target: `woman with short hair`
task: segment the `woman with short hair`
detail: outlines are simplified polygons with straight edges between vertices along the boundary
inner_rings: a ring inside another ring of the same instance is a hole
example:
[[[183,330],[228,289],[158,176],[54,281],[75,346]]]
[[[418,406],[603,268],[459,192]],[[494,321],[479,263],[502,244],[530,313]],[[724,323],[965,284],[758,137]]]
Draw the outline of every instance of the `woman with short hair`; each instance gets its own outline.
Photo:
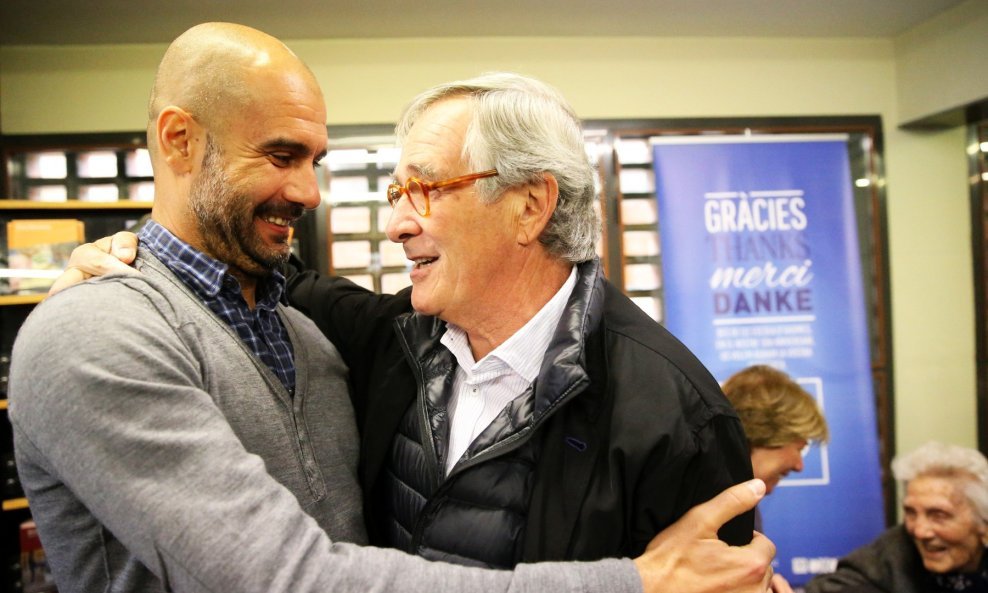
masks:
[[[988,593],[988,460],[976,450],[949,444],[930,442],[892,461],[892,469],[896,479],[905,483],[903,506],[904,523],[886,531],[873,542],[854,551],[840,561],[835,572],[815,578],[806,587],[806,593],[862,592],[917,593]]]

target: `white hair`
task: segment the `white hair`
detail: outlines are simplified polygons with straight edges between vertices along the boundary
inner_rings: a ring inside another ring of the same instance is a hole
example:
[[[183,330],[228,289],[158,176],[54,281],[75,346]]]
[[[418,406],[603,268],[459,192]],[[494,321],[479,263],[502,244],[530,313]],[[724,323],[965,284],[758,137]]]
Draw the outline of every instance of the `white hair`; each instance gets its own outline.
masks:
[[[581,122],[573,110],[557,90],[540,81],[516,74],[495,72],[484,74],[472,79],[441,84],[418,95],[406,108],[396,127],[396,135],[400,144],[418,118],[434,103],[449,97],[466,97],[473,101],[474,107],[464,143],[462,155],[475,171],[497,168],[499,175],[477,181],[477,190],[482,200],[489,203],[499,198],[507,188],[541,180],[545,173],[551,173],[558,181],[559,195],[557,206],[540,240],[550,254],[573,263],[593,260],[600,231],[600,220],[593,204],[595,193],[595,172],[585,151]]]
[[[906,482],[921,476],[933,476],[953,478],[960,481],[962,491],[983,521],[988,522],[988,461],[983,454],[976,450],[960,446],[931,441],[911,452],[897,457],[893,461],[891,467],[896,480]]]

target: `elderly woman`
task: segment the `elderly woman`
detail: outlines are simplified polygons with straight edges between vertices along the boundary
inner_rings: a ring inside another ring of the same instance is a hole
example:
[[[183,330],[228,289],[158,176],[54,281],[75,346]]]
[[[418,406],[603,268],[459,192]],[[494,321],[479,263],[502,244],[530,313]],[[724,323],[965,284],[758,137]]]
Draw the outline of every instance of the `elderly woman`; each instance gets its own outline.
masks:
[[[840,561],[835,572],[815,578],[806,586],[806,593],[860,592],[919,593],[955,592],[988,592],[988,491],[988,460],[976,450],[932,442],[894,460],[892,467],[896,479],[906,483],[903,504],[904,524],[889,529],[873,542],[854,551]]]

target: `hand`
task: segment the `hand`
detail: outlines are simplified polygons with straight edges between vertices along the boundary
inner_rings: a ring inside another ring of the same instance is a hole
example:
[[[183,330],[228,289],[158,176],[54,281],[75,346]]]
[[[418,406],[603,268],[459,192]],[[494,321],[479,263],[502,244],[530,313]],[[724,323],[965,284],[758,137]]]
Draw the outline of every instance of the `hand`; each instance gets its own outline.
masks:
[[[131,232],[121,231],[109,237],[104,237],[94,242],[81,245],[73,250],[67,268],[55,281],[48,292],[49,296],[92,277],[115,273],[134,274],[138,273],[130,265],[136,257],[137,245],[137,236]]]
[[[771,579],[769,592],[774,593],[793,593],[793,591],[787,580],[782,576],[778,574],[774,574]]]
[[[649,545],[645,553],[634,561],[642,579],[645,593],[683,592],[688,593],[764,593],[769,590],[769,583],[772,576],[771,562],[775,554],[775,545],[762,534],[755,532],[751,543],[745,546],[730,546],[717,538],[717,530],[732,518],[753,508],[765,494],[765,485],[761,480],[755,479],[731,487],[709,501],[693,508],[675,523],[658,534]]]

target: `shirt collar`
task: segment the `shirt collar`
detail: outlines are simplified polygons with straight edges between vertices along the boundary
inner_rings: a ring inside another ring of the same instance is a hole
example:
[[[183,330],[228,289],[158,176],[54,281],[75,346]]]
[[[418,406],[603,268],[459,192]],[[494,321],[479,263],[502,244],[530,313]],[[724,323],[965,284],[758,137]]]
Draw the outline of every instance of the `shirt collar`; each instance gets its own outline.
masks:
[[[242,293],[239,282],[229,271],[229,265],[195,249],[154,220],[149,220],[137,234],[142,246],[146,248],[195,292],[204,298],[216,298],[222,294],[234,292],[238,295]],[[258,284],[256,308],[272,310],[276,307],[284,292],[286,283],[285,277],[277,270],[273,270],[271,276]]]
[[[496,358],[506,364],[516,373],[531,383],[537,378],[544,357],[576,283],[576,266],[574,266],[565,282],[553,297],[521,328],[481,360],[475,363],[469,349],[469,344],[466,332],[454,324],[448,324],[441,341],[454,355],[462,368],[471,373],[471,367],[478,370]]]

